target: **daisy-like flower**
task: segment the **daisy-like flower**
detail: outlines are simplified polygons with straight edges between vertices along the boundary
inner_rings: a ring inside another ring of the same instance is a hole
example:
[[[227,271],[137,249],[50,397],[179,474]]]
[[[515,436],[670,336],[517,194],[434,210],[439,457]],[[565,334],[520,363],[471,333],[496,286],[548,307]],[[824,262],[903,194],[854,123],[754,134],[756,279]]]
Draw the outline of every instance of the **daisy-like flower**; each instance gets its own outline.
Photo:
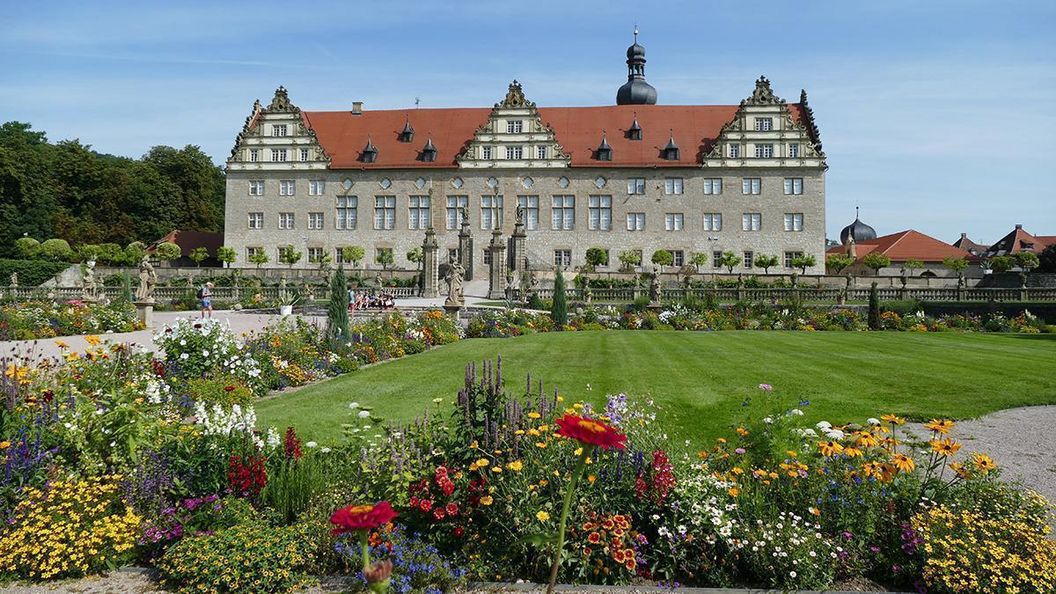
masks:
[[[929,422],[924,424],[925,428],[937,433],[945,435],[948,434],[954,423],[953,421],[946,419],[933,419]]]
[[[824,441],[818,442],[819,451],[826,457],[832,457],[844,452],[844,447],[836,441],[830,441]]]
[[[857,446],[866,448],[878,446],[881,442],[880,439],[870,432],[863,431],[855,433]]]
[[[912,472],[915,468],[915,462],[908,456],[904,454],[897,454],[892,457],[891,462],[897,470],[906,473]]]
[[[961,445],[952,441],[952,440],[948,438],[943,440],[933,440],[929,442],[933,451],[941,456],[946,457],[953,455],[961,448]]]
[[[971,459],[972,464],[979,470],[985,473],[996,469],[997,467],[995,462],[987,455],[980,453],[973,453]]]
[[[536,513],[536,519],[541,522],[547,522],[550,518],[550,513],[541,510]]]
[[[604,423],[572,414],[567,414],[555,421],[558,426],[557,434],[564,437],[574,439],[586,445],[591,445],[606,449],[614,448],[619,449],[625,449],[626,436],[614,428]]]
[[[387,500],[373,505],[363,505],[349,506],[339,509],[331,516],[330,521],[335,526],[332,531],[334,536],[357,531],[368,531],[379,527],[389,522],[396,517],[396,513]]]
[[[905,419],[901,417],[897,416],[893,414],[886,414],[879,417],[883,421],[895,425],[901,425],[905,423]]]
[[[843,452],[845,456],[852,457],[862,457],[863,453],[860,449],[853,447],[845,447]]]

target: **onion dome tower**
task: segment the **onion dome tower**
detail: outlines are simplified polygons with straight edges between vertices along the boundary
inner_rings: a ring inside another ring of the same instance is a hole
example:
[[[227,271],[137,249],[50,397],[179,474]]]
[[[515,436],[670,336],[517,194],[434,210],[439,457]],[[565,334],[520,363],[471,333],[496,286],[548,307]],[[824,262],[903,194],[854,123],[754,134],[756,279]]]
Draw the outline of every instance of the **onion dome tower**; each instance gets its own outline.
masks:
[[[645,48],[636,42],[639,33],[636,26],[634,32],[634,42],[627,50],[628,81],[619,88],[617,94],[617,105],[628,105],[643,104],[652,105],[657,103],[657,92],[655,88],[645,81]]]
[[[877,239],[877,235],[874,229],[860,220],[858,210],[856,206],[856,218],[852,223],[842,229],[840,236],[841,244],[846,245],[851,238],[856,243]]]

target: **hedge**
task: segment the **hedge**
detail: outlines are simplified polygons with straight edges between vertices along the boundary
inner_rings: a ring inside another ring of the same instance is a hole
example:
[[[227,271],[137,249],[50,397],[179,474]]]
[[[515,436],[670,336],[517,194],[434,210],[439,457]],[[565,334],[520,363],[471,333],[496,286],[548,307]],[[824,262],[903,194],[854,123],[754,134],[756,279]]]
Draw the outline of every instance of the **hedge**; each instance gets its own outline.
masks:
[[[10,275],[17,272],[19,286],[37,286],[50,279],[72,265],[66,262],[53,262],[41,260],[0,259],[0,286],[8,286],[10,282]]]

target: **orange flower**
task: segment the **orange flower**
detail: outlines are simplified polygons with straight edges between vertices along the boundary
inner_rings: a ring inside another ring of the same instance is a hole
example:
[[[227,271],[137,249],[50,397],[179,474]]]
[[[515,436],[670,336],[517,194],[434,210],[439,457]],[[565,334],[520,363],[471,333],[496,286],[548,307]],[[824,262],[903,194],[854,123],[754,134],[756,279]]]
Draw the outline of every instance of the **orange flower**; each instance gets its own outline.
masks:
[[[862,457],[863,453],[860,449],[853,447],[846,447],[843,452],[846,456],[851,457]]]
[[[880,439],[870,432],[864,431],[856,433],[856,442],[858,446],[868,448],[877,446],[881,443]]]
[[[971,459],[974,466],[979,470],[986,473],[996,469],[996,464],[989,456],[979,453],[973,453]]]
[[[739,435],[743,437],[749,435],[749,431],[743,427],[739,427],[735,430]]]
[[[953,421],[946,419],[933,419],[929,422],[924,424],[925,428],[940,434],[948,434],[954,423]]]
[[[567,414],[555,421],[558,426],[557,434],[569,438],[576,440],[583,444],[597,446],[603,449],[615,448],[620,449],[625,449],[626,436],[613,427],[598,421],[581,417],[574,414]]]
[[[885,422],[890,423],[894,425],[901,425],[905,423],[905,419],[897,416],[893,414],[886,414],[881,416],[881,420]]]
[[[893,456],[891,461],[895,468],[900,471],[906,473],[912,472],[915,468],[915,462],[908,456],[904,454],[897,454]]]
[[[736,497],[739,495],[740,491],[737,487],[730,487],[732,488],[728,489],[728,494],[732,497]]]
[[[826,457],[832,457],[838,455],[844,451],[844,447],[836,441],[829,440],[831,441],[826,441],[818,442],[819,451]]]

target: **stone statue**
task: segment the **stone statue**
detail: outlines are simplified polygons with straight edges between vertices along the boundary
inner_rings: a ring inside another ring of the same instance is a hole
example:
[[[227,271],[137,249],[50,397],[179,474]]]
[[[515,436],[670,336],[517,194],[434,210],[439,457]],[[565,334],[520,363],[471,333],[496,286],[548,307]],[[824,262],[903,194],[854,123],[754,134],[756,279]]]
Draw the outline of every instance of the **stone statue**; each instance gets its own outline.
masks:
[[[155,287],[157,283],[157,274],[147,256],[143,256],[139,266],[139,287],[136,294],[137,302],[150,303],[154,301],[153,295]]]
[[[450,262],[448,274],[446,280],[448,284],[448,294],[444,305],[450,306],[460,306],[464,304],[463,293],[463,285],[465,270],[464,266],[456,259],[452,258]]]
[[[382,276],[379,271],[374,278],[374,284],[376,288],[379,292],[383,289],[384,285]]]
[[[845,275],[846,289],[849,291],[852,287],[853,282],[853,278],[851,274],[847,273],[849,274]]]
[[[514,277],[511,271],[507,271],[505,282],[505,289],[504,287],[505,298],[508,302],[512,302],[515,297]]]
[[[524,214],[525,208],[519,205],[516,209],[516,216],[515,223],[519,225],[524,225]]]
[[[82,268],[82,296],[85,301],[92,301],[96,300],[97,284],[94,273],[95,261],[89,259]]]
[[[9,284],[11,287],[18,288],[19,284],[18,272],[13,272],[10,276],[10,280]]]
[[[279,298],[284,304],[286,301],[288,296],[287,293],[287,282],[285,276],[281,276],[279,283]]]
[[[653,303],[659,303],[661,298],[662,291],[662,287],[660,273],[658,267],[654,265],[653,272],[650,284],[650,301]]]

